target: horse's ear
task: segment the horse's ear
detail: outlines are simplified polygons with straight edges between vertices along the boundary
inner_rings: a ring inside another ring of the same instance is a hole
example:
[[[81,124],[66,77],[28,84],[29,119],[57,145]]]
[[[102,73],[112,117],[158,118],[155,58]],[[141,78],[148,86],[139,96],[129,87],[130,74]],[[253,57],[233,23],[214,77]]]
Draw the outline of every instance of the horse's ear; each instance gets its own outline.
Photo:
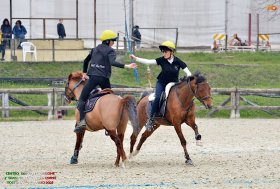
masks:
[[[199,77],[201,74],[202,73],[198,70],[193,74],[195,78],[196,77]]]
[[[72,74],[73,73],[69,74],[68,79],[69,82],[72,78]]]

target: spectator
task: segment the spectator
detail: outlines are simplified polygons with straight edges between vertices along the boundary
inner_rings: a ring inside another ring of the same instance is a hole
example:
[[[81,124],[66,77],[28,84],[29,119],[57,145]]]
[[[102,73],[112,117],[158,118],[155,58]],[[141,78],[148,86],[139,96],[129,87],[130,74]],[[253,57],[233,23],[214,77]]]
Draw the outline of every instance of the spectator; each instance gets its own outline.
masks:
[[[59,37],[59,39],[64,39],[62,38],[66,37],[65,29],[63,23],[63,19],[59,19],[59,23],[57,25],[57,33]]]
[[[229,40],[229,45],[232,46],[241,46],[241,40],[237,35],[237,33],[235,33],[232,38],[232,39]]]
[[[218,52],[219,48],[219,45],[218,45],[216,40],[215,39],[212,45],[211,46],[211,50],[212,48],[213,52]]]
[[[5,48],[3,48],[3,43],[2,36],[2,32],[0,28],[0,49],[2,56],[1,61],[4,61],[5,52]]]
[[[25,37],[25,36],[27,32],[25,28],[22,24],[20,20],[17,20],[14,27],[13,26],[13,31],[14,37],[19,43],[18,42],[18,47],[16,48],[21,49],[21,46],[20,46],[23,41],[24,41]]]
[[[136,48],[139,50],[140,49],[141,41],[141,33],[139,31],[139,27],[140,26],[136,25],[133,27],[133,31],[132,35],[134,40],[136,44]]]
[[[10,25],[9,21],[6,17],[3,21],[3,25],[2,23],[1,27],[3,42],[3,43],[6,48],[7,43],[9,48],[10,48],[10,43],[12,35],[12,29]]]

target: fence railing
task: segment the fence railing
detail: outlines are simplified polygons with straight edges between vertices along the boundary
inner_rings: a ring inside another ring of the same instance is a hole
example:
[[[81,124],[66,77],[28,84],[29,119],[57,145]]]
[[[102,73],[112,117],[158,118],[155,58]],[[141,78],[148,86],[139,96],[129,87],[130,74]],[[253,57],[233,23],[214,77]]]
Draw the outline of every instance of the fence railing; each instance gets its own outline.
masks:
[[[2,117],[9,117],[9,111],[18,110],[38,110],[36,111],[47,110],[48,112],[48,119],[56,119],[58,116],[58,111],[65,110],[73,110],[77,107],[73,106],[65,105],[64,96],[64,88],[43,88],[25,89],[0,89],[0,94],[2,101],[2,106],[0,107],[0,111],[2,111]],[[280,89],[244,89],[232,88],[228,89],[222,88],[212,88],[212,94],[217,95],[226,95],[230,97],[218,106],[214,104],[214,108],[207,114],[210,115],[217,111],[222,110],[231,110],[230,118],[240,118],[240,110],[262,110],[266,111],[273,110],[280,110],[280,106],[260,106],[252,103],[241,96],[248,95],[253,95],[273,97],[280,97]],[[9,106],[9,94],[45,94],[48,101],[47,105],[43,106]],[[134,95],[139,97],[145,91],[151,92],[154,90],[151,88],[113,88],[113,90],[116,94],[123,95],[129,94]],[[246,102],[250,105],[240,105],[241,100]],[[61,96],[61,103],[59,103],[59,96]],[[198,109],[203,109],[203,107],[199,105]],[[230,103],[230,105],[226,104]]]

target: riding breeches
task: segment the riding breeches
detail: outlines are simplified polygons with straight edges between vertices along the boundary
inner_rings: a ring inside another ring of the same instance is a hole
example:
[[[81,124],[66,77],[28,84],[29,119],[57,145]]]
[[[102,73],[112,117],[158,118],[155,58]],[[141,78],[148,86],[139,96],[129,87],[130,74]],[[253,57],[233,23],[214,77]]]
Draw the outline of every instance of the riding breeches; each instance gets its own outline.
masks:
[[[152,109],[150,115],[150,117],[152,117],[156,114],[155,113],[159,111],[159,103],[162,92],[164,92],[165,88],[166,85],[163,84],[159,82],[156,83],[155,95],[155,99],[152,105]]]
[[[88,81],[86,85],[84,87],[82,91],[79,99],[78,106],[80,114],[80,120],[84,119],[85,118],[85,114],[84,112],[86,100],[88,99],[90,92],[98,86],[99,86],[102,88],[100,89],[111,88],[111,85],[109,79],[104,77],[96,76],[90,76]]]

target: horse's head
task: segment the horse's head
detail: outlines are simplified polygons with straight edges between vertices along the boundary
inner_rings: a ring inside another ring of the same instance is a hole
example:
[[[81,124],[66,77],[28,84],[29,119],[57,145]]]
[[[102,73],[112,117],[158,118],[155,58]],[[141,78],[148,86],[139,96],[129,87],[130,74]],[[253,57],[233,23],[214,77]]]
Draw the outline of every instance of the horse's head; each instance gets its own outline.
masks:
[[[82,72],[78,71],[77,72],[73,72],[68,76],[68,80],[65,87],[65,98],[68,103],[71,103],[72,100],[77,101],[78,99],[77,95],[75,95],[76,91],[75,90],[81,87],[82,82],[83,84],[82,76]]]
[[[211,109],[213,105],[212,106],[211,88],[206,79],[200,72],[196,72],[193,77],[194,83],[193,81],[192,91],[194,96],[204,105],[206,109]]]

